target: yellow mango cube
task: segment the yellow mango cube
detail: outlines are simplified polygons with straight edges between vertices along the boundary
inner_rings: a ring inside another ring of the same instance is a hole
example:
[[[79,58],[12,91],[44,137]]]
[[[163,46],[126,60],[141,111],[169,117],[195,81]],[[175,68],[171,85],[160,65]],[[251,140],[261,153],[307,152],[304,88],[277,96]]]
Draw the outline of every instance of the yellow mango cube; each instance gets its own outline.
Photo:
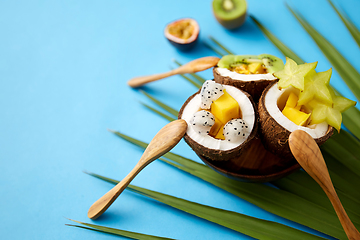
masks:
[[[229,120],[233,119],[240,118],[240,110],[238,102],[229,94],[224,89],[224,94],[212,103],[210,111],[223,125],[227,123]]]
[[[295,108],[297,104],[298,100],[298,99],[297,95],[292,92],[291,92],[288,98],[286,103],[286,107],[288,107]]]
[[[213,126],[212,126],[210,130],[209,135],[216,138],[217,135],[220,129],[222,129],[224,125],[220,122],[220,120],[215,117],[215,122]]]
[[[264,68],[262,67],[262,63],[250,63],[248,66],[249,71],[254,74],[256,74],[254,73],[258,74],[264,73]]]
[[[223,134],[223,129],[224,125],[221,125],[221,127],[215,137],[217,139],[225,140],[225,138]]]
[[[308,114],[301,111],[292,107],[285,106],[285,107],[282,112],[287,118],[296,124],[302,126],[306,125],[307,121],[309,118],[311,114],[310,113]]]

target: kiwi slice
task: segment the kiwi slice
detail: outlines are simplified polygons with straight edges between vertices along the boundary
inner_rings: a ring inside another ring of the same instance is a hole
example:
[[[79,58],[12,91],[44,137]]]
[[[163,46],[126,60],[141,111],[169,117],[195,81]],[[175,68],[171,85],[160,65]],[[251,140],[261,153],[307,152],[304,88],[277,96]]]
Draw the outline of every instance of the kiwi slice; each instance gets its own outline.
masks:
[[[259,60],[257,55],[227,55],[225,57],[224,55],[218,63],[218,67],[223,68],[232,68],[242,64],[248,64],[254,60]]]
[[[228,29],[235,29],[239,27],[245,22],[247,10],[247,4],[245,0],[214,0],[213,3],[213,12],[216,18],[221,25]]]
[[[263,54],[259,55],[227,55],[223,57],[222,58],[218,63],[218,67],[223,68],[232,68],[238,66],[236,65],[245,64],[249,64],[255,62],[259,62],[263,64],[267,69],[268,73],[272,73],[279,70],[283,69],[284,65],[283,61],[279,58],[269,54]]]

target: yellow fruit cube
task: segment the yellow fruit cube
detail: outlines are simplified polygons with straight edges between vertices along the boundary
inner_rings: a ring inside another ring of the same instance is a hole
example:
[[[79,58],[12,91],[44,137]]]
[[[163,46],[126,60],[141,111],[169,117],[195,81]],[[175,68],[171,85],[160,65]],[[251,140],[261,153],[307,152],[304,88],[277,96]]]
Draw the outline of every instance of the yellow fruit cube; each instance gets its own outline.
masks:
[[[209,135],[216,138],[217,135],[220,129],[222,129],[224,125],[220,122],[220,120],[215,117],[215,122],[213,126],[212,126],[210,130]]]
[[[240,110],[238,102],[229,94],[224,89],[224,94],[212,103],[210,111],[223,125],[227,123],[229,120],[233,119],[240,118]]]
[[[262,67],[262,63],[250,63],[248,66],[249,71],[254,74],[256,74],[254,73],[258,74],[264,73],[264,68]]]
[[[225,138],[223,134],[223,129],[224,125],[221,125],[221,127],[215,137],[217,139],[225,140]]]
[[[285,107],[282,112],[287,118],[296,124],[302,126],[306,125],[307,121],[309,118],[311,114],[310,113],[308,114],[300,111],[300,110],[290,107],[285,106]]]

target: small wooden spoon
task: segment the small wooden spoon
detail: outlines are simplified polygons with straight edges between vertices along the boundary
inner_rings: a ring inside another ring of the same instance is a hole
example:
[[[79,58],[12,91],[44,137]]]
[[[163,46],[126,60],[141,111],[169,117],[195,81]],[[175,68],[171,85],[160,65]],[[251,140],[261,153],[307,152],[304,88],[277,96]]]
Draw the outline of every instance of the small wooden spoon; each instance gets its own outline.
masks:
[[[95,219],[105,212],[116,199],[140,171],[150,163],[169,151],[179,142],[184,135],[187,128],[187,124],[185,120],[180,119],[172,122],[168,124],[159,131],[148,145],[139,161],[131,172],[120,182],[108,192],[95,202],[90,208],[88,212],[88,218]]]
[[[151,82],[168,77],[173,75],[180,74],[193,73],[205,70],[210,68],[216,66],[218,62],[220,59],[217,57],[204,57],[192,61],[185,64],[176,69],[170,71],[165,73],[157,74],[152,75],[148,76],[137,77],[132,79],[128,81],[128,85],[132,87],[138,87],[144,84]]]
[[[360,240],[360,234],[351,221],[345,211],[337,195],[333,185],[330,178],[324,159],[318,146],[314,139],[310,135],[305,132],[300,130],[296,130],[290,134],[289,139],[289,143],[290,149],[295,158],[302,167],[322,188],[328,197],[332,204],[344,229],[346,234],[349,239],[354,240]]]

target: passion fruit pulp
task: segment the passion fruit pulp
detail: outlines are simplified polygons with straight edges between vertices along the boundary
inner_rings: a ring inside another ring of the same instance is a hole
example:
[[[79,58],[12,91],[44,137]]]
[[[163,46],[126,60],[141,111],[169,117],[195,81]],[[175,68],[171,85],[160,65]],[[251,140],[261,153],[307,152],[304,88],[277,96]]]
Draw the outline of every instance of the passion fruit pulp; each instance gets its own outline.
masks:
[[[196,45],[199,35],[199,26],[197,22],[193,19],[189,18],[183,18],[170,23],[165,27],[164,34],[171,44],[177,48],[182,51],[187,51],[194,47]]]

